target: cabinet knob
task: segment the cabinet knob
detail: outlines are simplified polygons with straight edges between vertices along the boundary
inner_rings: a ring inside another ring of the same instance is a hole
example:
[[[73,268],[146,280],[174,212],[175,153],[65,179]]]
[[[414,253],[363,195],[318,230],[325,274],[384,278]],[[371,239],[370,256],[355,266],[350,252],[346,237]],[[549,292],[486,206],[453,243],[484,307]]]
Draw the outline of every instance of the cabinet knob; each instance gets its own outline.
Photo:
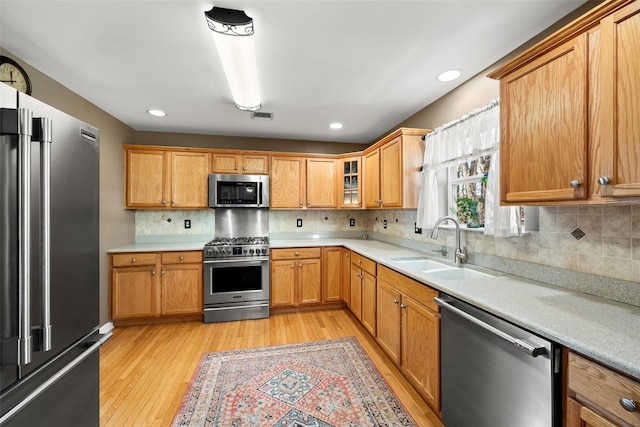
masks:
[[[243,167],[242,170],[245,171],[246,171],[246,167]]]
[[[303,264],[300,263],[299,266],[301,269],[303,266]]]
[[[307,204],[309,206],[311,206],[311,203],[308,199]]]
[[[161,274],[164,275],[165,274],[165,270],[161,270]]]
[[[293,264],[291,264],[291,268],[294,268],[296,266]]]
[[[345,257],[349,257],[349,253],[345,253]]]
[[[573,188],[579,188],[581,185],[581,181],[577,180],[573,180],[570,182],[570,186]]]
[[[399,302],[399,300],[398,299],[394,299],[393,302],[394,304],[398,304]]]
[[[132,258],[131,261],[132,263],[136,263],[137,261],[137,259],[136,258]]]
[[[299,252],[295,252],[295,256],[299,256]]]
[[[610,180],[609,178],[605,176],[601,176],[598,180],[598,184],[601,185],[608,185],[610,184]]]
[[[153,270],[151,272],[152,276],[155,276],[156,272],[157,271]]]
[[[362,264],[362,262],[359,258],[357,261],[358,264]]]
[[[620,405],[627,411],[632,412],[636,412],[638,409],[638,404],[634,400],[627,398],[621,398],[620,401]]]
[[[303,206],[303,202],[301,200],[299,203],[300,206]]]
[[[166,200],[162,200],[161,204],[162,203],[164,205],[166,205]]]
[[[234,170],[238,170],[238,167],[236,166],[235,165]]]
[[[405,309],[408,307],[406,306],[408,305],[402,304],[400,305],[401,309]]]
[[[174,205],[175,205],[176,201],[175,203],[175,200],[171,200],[171,204]]]
[[[181,262],[182,261],[184,260],[184,256],[180,256],[179,258]]]

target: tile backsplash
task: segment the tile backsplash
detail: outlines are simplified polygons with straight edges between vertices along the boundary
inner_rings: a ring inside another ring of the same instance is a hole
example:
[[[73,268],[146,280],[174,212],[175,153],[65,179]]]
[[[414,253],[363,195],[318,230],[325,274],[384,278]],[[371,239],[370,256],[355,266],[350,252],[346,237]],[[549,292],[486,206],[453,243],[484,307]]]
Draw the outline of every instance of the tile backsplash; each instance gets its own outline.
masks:
[[[467,247],[471,258],[476,254],[484,254],[634,282],[638,282],[640,277],[640,205],[630,206],[588,206],[540,207],[539,230],[522,237],[497,238],[472,231],[462,231],[462,244]],[[438,240],[429,239],[430,230],[423,230],[423,234],[415,234],[416,210],[271,210],[269,216],[271,236],[285,235],[289,238],[304,237],[316,234],[320,237],[349,233],[356,235],[369,233],[413,242],[412,246],[428,251],[446,245],[451,249],[454,245],[454,231],[445,229],[440,232]],[[191,210],[155,211],[137,210],[136,215],[136,238],[158,235],[171,236],[213,236],[215,228],[214,210]],[[183,222],[187,219],[191,221],[191,229],[185,229]]]

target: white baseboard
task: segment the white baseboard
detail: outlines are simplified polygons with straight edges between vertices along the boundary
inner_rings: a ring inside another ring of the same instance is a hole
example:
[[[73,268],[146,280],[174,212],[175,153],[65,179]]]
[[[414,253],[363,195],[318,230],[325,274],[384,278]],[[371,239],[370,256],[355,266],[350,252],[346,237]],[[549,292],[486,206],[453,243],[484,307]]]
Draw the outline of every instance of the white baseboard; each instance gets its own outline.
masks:
[[[99,330],[100,334],[105,334],[113,330],[114,329],[114,325],[113,322],[109,321],[100,327]]]

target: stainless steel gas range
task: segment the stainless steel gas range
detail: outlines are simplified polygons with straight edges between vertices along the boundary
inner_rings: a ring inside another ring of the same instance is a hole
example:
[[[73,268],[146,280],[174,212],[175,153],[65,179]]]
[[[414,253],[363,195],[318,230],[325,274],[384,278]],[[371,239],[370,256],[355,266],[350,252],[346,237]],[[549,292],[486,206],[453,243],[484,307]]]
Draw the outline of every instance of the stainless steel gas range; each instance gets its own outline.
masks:
[[[216,238],[206,244],[203,251],[204,259],[204,323],[265,318],[269,316],[269,289],[270,283],[268,221],[268,209],[236,208],[217,208],[215,214]]]

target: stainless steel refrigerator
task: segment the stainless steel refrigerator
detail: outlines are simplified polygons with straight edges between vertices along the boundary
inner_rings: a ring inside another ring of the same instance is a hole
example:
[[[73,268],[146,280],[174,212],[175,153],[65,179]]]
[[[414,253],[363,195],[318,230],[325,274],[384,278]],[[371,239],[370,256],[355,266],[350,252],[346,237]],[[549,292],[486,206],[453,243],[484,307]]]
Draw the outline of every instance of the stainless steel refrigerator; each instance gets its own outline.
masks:
[[[57,110],[0,82],[0,423],[1,427],[28,426],[98,426],[99,420],[99,347],[111,334],[99,334],[99,130]]]

